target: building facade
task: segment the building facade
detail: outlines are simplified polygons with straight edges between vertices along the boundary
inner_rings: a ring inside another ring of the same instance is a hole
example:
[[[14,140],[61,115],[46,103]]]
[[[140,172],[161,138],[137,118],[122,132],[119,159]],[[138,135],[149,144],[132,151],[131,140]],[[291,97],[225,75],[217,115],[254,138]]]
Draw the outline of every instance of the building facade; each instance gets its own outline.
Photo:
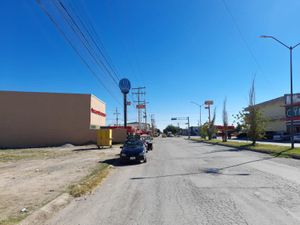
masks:
[[[96,133],[95,129],[99,129],[100,127],[105,125],[106,120],[106,116],[105,112],[106,108],[105,103],[94,96],[90,94],[70,94],[48,93],[22,92],[4,91],[0,91],[0,148],[19,148],[28,147],[55,146],[67,143],[78,145],[89,143],[94,143],[96,140]]]
[[[259,109],[266,122],[265,125],[265,130],[271,132],[285,132],[287,131],[286,120],[285,99],[284,95],[281,97],[277,98],[257,104],[256,105]]]

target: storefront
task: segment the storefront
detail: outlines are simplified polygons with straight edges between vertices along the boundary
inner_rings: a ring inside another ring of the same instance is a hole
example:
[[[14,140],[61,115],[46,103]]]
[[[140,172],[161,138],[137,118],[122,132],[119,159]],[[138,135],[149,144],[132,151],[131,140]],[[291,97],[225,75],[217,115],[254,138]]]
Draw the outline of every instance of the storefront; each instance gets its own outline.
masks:
[[[287,131],[290,132],[291,120],[292,118],[293,120],[294,128],[294,132],[296,133],[300,133],[300,94],[294,94],[293,97],[293,108],[291,104],[291,99],[290,95],[285,95],[285,103],[286,121]]]

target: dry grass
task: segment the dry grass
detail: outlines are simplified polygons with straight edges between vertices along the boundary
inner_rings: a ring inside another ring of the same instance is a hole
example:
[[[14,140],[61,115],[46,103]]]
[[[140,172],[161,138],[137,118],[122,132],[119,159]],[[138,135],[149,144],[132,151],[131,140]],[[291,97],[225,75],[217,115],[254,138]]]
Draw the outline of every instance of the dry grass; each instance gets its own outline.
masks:
[[[290,147],[288,146],[284,146],[268,144],[257,144],[253,147],[250,143],[240,142],[234,141],[222,142],[222,140],[215,139],[211,140],[206,140],[200,138],[196,138],[191,140],[197,141],[214,144],[218,144],[227,146],[232,147],[241,148],[243,149],[256,151],[271,154],[275,156],[286,157],[300,158],[300,148],[290,149]]]
[[[92,172],[81,180],[78,184],[71,185],[69,188],[69,193],[74,197],[79,197],[87,193],[91,193],[101,182],[108,174],[110,165],[104,163],[100,163],[96,168],[94,168]]]
[[[54,158],[70,154],[70,152],[62,151],[41,150],[33,149],[25,149],[19,150],[15,149],[17,150],[0,150],[0,162],[4,162],[15,161],[25,159],[45,159]]]
[[[9,217],[5,219],[0,219],[0,225],[13,225],[18,223],[24,219],[24,218],[28,216],[28,213],[24,213],[19,215]]]

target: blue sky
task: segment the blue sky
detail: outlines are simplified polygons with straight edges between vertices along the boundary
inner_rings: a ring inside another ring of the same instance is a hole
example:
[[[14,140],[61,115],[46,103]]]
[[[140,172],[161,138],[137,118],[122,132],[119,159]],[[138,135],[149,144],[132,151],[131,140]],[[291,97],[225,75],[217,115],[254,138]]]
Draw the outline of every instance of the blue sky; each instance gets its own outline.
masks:
[[[262,34],[273,35],[291,45],[300,42],[300,31],[299,27],[300,15],[300,0],[255,0],[249,1],[225,0],[231,13],[225,8],[222,0],[147,0],[100,0],[78,0],[73,2],[79,9],[84,10],[92,22],[117,70],[120,77],[128,77],[134,86],[146,86],[146,98],[149,103],[149,114],[155,114],[158,127],[163,128],[171,122],[169,118],[177,116],[190,116],[192,125],[196,125],[199,117],[199,109],[189,101],[202,103],[207,99],[214,100],[217,111],[217,122],[221,124],[221,116],[223,100],[226,96],[229,115],[235,114],[247,104],[247,96],[251,81],[256,76],[257,102],[281,96],[289,91],[289,51],[272,40],[257,38]],[[107,123],[113,122],[113,112],[117,106],[121,112],[121,105],[99,84],[65,40],[38,6],[34,0],[14,0],[10,1],[2,1],[0,11],[1,18],[0,23],[1,30],[0,41],[0,90],[92,93],[107,103]],[[294,51],[294,82],[295,92],[300,92],[300,47]],[[120,91],[109,80],[106,74],[99,74],[117,99],[122,102]],[[132,106],[129,110],[129,121],[136,120],[136,112]],[[203,110],[202,118],[203,122],[207,119],[207,112]],[[185,126],[183,121],[180,126]]]

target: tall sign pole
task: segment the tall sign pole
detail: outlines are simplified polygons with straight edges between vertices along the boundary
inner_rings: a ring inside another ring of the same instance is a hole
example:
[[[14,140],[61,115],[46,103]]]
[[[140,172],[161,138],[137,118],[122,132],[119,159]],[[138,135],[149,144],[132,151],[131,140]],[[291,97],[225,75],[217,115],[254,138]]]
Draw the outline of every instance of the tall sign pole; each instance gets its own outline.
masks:
[[[123,93],[124,99],[124,127],[127,127],[127,94],[129,93],[131,86],[130,81],[128,79],[124,78],[119,81],[119,87],[122,93]]]
[[[127,127],[127,94],[123,93],[124,99],[124,104],[123,102],[124,108],[124,127]]]
[[[211,117],[210,106],[213,105],[213,101],[211,100],[207,100],[203,103],[205,104],[205,108],[208,109],[208,115],[209,113],[208,118],[210,124],[211,121]]]

